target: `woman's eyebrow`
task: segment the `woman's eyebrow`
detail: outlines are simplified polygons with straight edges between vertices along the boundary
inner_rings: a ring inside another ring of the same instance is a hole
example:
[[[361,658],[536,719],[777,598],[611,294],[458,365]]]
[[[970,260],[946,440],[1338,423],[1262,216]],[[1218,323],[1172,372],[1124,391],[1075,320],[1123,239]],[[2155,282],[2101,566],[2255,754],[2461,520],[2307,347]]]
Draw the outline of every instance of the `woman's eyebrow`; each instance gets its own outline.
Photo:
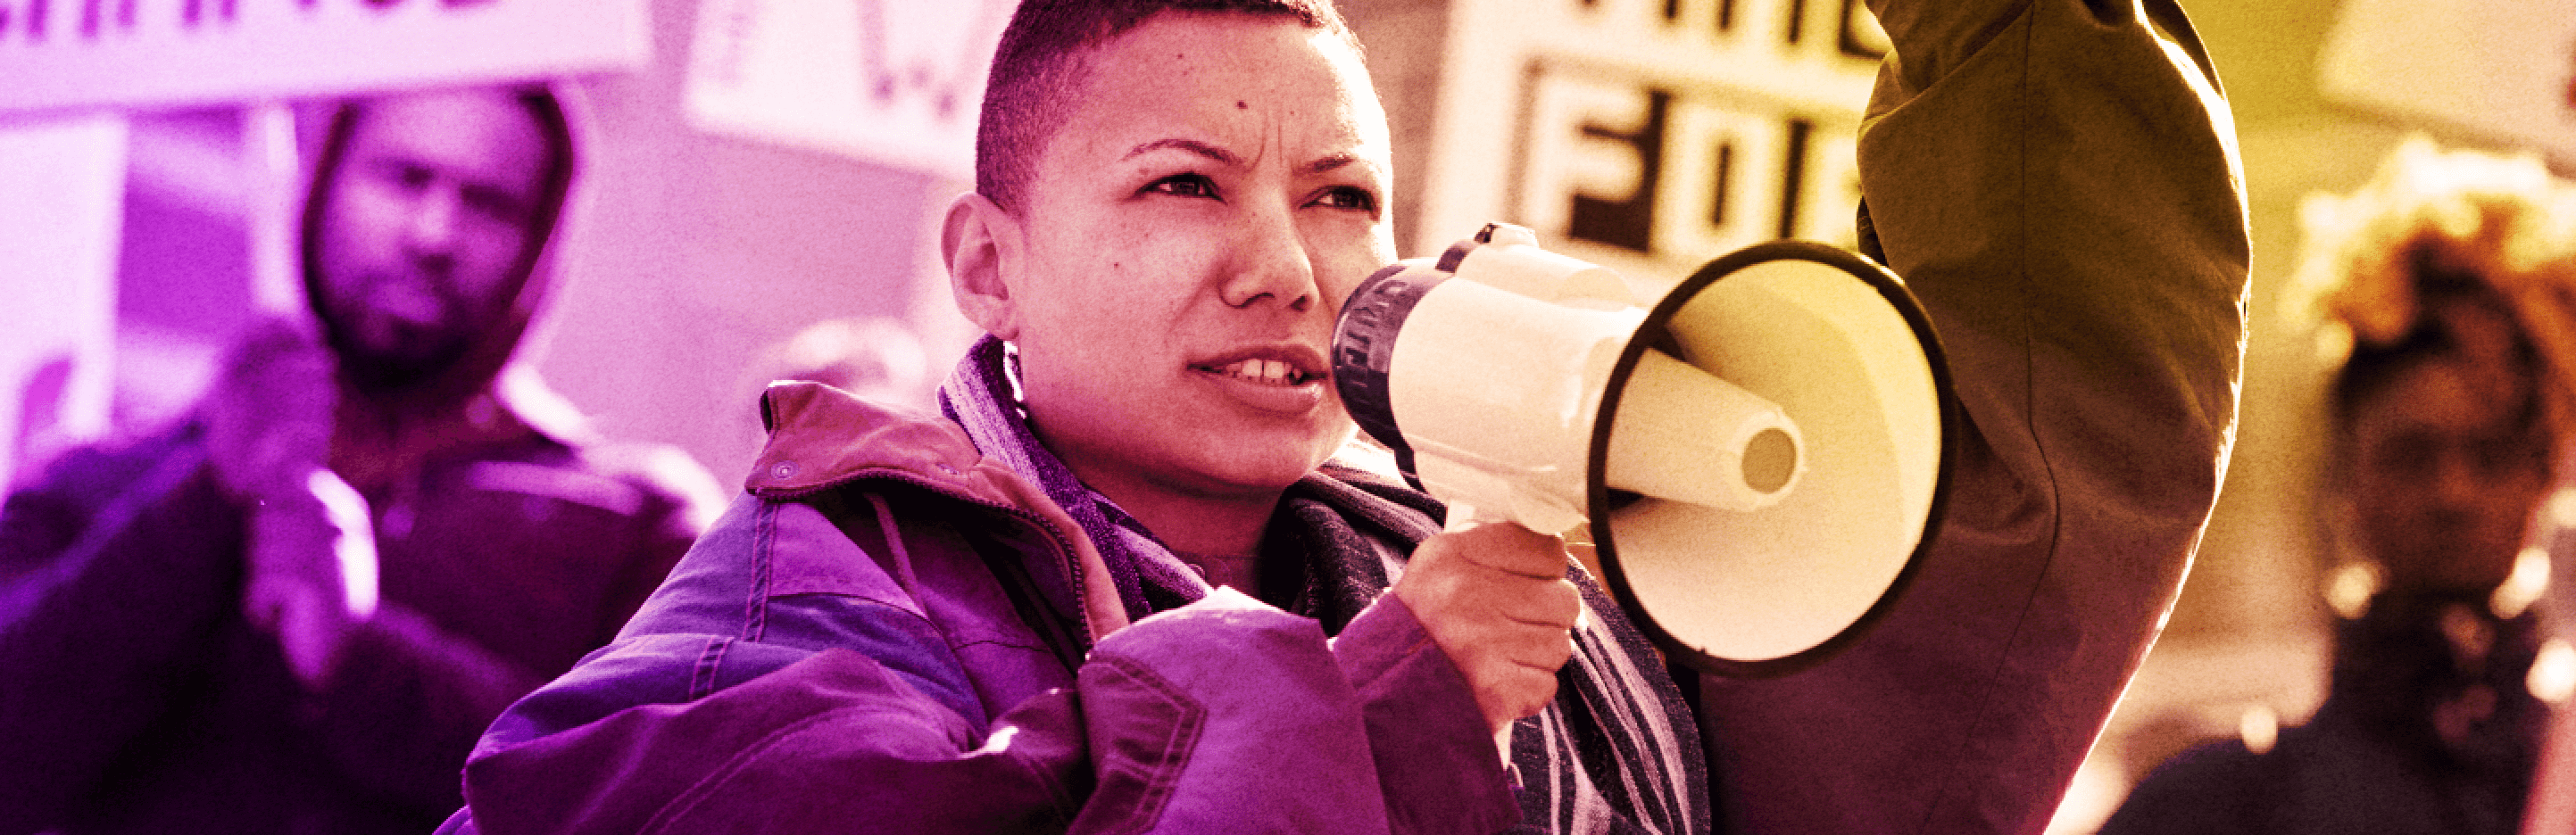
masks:
[[[1175,137],[1154,140],[1137,145],[1126,154],[1123,158],[1131,158],[1155,151],[1167,149],[1176,149],[1193,153],[1230,166],[1241,166],[1241,159],[1232,152],[1199,140]]]
[[[1336,170],[1354,163],[1365,163],[1366,159],[1355,153],[1347,151],[1343,151],[1326,155],[1303,165],[1298,173],[1311,175],[1324,173]]]
[[[1229,166],[1241,167],[1243,160],[1231,151],[1200,140],[1176,137],[1148,141],[1133,147],[1123,158],[1130,158],[1161,150],[1183,150]],[[1373,168],[1366,157],[1351,151],[1336,151],[1299,166],[1297,173],[1303,175],[1314,175],[1333,171],[1357,163]]]

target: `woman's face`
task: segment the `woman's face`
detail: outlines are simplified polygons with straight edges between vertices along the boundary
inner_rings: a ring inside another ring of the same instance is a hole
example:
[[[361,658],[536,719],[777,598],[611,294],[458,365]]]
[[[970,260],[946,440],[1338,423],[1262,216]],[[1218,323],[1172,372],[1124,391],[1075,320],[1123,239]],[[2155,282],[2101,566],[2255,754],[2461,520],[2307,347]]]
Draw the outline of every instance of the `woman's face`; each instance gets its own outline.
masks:
[[[2388,384],[2356,405],[2349,436],[2351,518],[2345,520],[2358,542],[2384,567],[2388,589],[2485,593],[2509,575],[2532,513],[2548,491],[2549,442],[2541,421],[2529,419],[2530,382],[2498,364],[2465,354],[2420,360],[2402,367]]]
[[[1389,187],[1388,133],[1359,57],[1336,35],[1285,18],[1166,12],[1103,45],[1090,58],[1082,105],[1053,136],[1030,190],[1022,278],[1012,288],[1017,327],[1027,405],[1039,435],[1086,483],[1124,501],[1150,491],[1197,495],[1274,494],[1336,450],[1352,431],[1324,363],[1334,317],[1354,286],[1395,254],[1384,203]]]

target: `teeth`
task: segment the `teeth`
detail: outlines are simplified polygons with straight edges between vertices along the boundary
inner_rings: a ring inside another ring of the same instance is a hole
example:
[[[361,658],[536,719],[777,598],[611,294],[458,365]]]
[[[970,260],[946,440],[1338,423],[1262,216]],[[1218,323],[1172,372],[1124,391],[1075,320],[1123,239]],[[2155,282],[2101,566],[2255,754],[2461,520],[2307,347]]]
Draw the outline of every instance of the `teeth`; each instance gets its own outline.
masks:
[[[1290,385],[1304,382],[1291,365],[1286,362],[1255,359],[1237,361],[1219,370],[1226,375],[1245,380],[1275,385]]]

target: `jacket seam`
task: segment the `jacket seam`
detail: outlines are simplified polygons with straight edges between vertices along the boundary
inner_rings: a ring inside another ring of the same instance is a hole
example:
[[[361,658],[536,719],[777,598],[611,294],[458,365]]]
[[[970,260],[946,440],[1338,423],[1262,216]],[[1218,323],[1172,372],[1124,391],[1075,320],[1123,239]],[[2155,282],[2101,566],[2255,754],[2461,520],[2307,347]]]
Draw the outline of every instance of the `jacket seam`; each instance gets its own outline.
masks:
[[[887,550],[897,587],[915,607],[927,613],[927,608],[922,606],[914,590],[921,586],[908,548],[902,543],[903,532],[883,494],[871,492],[865,496],[876,517],[878,535]],[[865,552],[865,546],[860,546],[861,552]]]
[[[2047,444],[2040,431],[2038,383],[2034,327],[2026,304],[2019,313],[2023,379],[2021,429],[2026,432],[2040,463],[2037,486],[2048,494],[2049,530],[2040,566],[2001,645],[2001,652],[1987,676],[1982,694],[1974,702],[1974,716],[1959,743],[1959,761],[1974,759],[1980,748],[1979,740],[1993,725],[1995,693],[2002,688],[2028,625],[2033,602],[2043,587],[2063,539],[2062,499]],[[2030,256],[2032,233],[2028,203],[2033,149],[2031,145],[2031,72],[2041,15],[2048,14],[2044,1],[2027,4],[2021,14],[2016,119],[2014,139],[2016,206],[2016,277],[2026,299],[2031,278]],[[1960,795],[1965,771],[1951,776],[1934,795],[1915,831],[1932,832],[1947,802]],[[1968,788],[1965,794],[1972,804],[1978,789]]]
[[[692,672],[687,697],[691,702],[715,692],[722,660],[733,641],[721,637],[709,636]]]
[[[1147,767],[1144,791],[1126,817],[1125,826],[1111,825],[1113,831],[1145,832],[1152,830],[1176,793],[1207,722],[1207,708],[1190,697],[1186,691],[1166,680],[1145,664],[1113,655],[1101,655],[1090,660],[1121,672],[1131,683],[1159,697],[1178,714],[1169,735],[1163,740],[1162,749],[1151,763],[1138,763]]]
[[[660,809],[638,831],[642,833],[655,833],[665,831],[768,752],[816,725],[854,713],[880,713],[892,711],[880,706],[849,706],[812,715],[765,735],[733,756],[707,777],[694,783],[671,802]]]
[[[1003,758],[1044,788],[1051,803],[1049,811],[1054,823],[1069,827],[1081,807],[1081,802],[1067,786],[1052,772],[1036,762],[1019,748],[1005,746],[1001,752]]]
[[[764,636],[774,550],[776,534],[778,506],[774,503],[764,503],[754,524],[752,552],[753,570],[745,603],[744,624],[739,637],[745,640],[758,641]]]

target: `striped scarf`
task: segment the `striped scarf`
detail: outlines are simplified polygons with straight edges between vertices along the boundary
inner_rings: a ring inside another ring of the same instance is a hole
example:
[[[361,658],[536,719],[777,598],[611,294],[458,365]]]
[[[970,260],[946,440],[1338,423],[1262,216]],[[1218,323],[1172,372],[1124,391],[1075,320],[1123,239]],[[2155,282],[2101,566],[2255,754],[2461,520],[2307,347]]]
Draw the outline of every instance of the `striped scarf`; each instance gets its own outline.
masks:
[[[1515,832],[1580,833],[1706,833],[1712,830],[1707,771],[1693,715],[1647,642],[1580,567],[1569,567],[1588,612],[1574,634],[1575,658],[1559,674],[1558,696],[1549,708],[1515,726],[1512,760],[1524,822]],[[971,349],[940,390],[942,412],[966,431],[981,453],[1004,463],[1040,487],[1073,518],[1099,550],[1132,620],[1195,601],[1211,591],[1203,580],[1143,525],[1081,481],[1033,436],[1020,403],[1015,354],[1000,340],[987,336]],[[1263,546],[1265,553],[1307,553],[1304,583],[1289,608],[1335,634],[1399,577],[1414,545],[1439,531],[1443,509],[1435,499],[1330,461],[1283,492],[1279,515],[1295,524],[1274,524]]]

